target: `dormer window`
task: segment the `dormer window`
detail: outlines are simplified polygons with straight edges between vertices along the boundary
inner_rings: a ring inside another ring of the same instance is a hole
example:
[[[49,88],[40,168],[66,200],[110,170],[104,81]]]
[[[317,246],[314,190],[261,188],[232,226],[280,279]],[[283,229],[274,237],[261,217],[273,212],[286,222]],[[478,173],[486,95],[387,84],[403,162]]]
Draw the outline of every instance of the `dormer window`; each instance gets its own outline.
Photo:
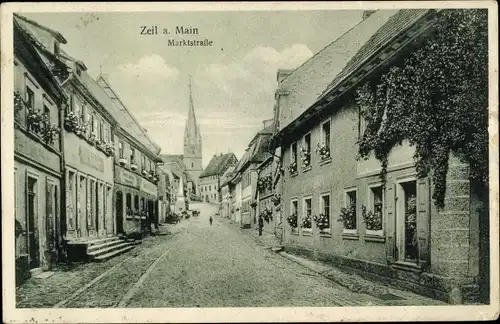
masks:
[[[60,45],[58,41],[54,41],[54,55],[58,56],[60,53]]]

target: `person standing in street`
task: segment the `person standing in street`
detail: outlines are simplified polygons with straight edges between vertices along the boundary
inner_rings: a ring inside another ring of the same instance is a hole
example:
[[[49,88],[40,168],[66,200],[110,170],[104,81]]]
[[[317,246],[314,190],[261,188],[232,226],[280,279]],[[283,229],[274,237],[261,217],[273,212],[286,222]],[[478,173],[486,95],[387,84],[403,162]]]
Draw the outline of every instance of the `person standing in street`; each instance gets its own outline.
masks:
[[[262,236],[262,232],[264,224],[263,217],[259,215],[258,223],[259,235],[260,236]]]
[[[212,226],[213,219],[211,215],[209,218],[210,226]]]

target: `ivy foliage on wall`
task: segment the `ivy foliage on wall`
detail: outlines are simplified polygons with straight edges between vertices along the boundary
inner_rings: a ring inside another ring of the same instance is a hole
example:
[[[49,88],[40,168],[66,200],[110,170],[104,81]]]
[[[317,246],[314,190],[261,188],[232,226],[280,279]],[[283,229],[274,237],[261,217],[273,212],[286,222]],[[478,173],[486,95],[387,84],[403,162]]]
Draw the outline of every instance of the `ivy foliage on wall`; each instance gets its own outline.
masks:
[[[471,180],[480,180],[486,187],[488,183],[488,64],[488,13],[485,9],[458,10],[441,10],[434,30],[427,38],[424,44],[414,51],[398,65],[393,66],[376,81],[369,81],[356,90],[356,101],[367,126],[359,141],[359,157],[367,159],[372,151],[382,166],[381,176],[384,183],[387,171],[388,156],[392,148],[406,139],[415,149],[414,159],[419,177],[425,177],[431,169],[434,188],[433,199],[438,209],[443,207],[446,188],[446,178],[450,153],[454,153],[464,162],[469,164]]]

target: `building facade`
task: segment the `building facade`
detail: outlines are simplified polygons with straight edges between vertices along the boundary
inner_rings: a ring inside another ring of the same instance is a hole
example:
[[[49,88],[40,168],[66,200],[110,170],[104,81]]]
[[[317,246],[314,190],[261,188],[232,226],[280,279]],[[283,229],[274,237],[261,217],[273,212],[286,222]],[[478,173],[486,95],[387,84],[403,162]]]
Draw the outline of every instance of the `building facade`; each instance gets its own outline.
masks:
[[[61,131],[63,112],[67,103],[67,97],[50,70],[48,62],[51,53],[43,51],[33,41],[33,35],[28,28],[29,22],[15,15],[14,20],[14,184],[13,192],[15,211],[15,235],[16,284],[20,284],[30,276],[30,271],[35,269],[50,270],[58,257],[61,240],[61,183],[63,179],[63,148],[61,140]],[[57,42],[66,42],[62,35],[57,35]],[[47,34],[56,37],[56,32],[46,30]]]
[[[405,47],[424,38],[435,17],[433,10],[401,10],[389,18],[383,25],[376,27],[372,25],[379,12],[374,13],[358,26],[372,28],[374,35],[346,64],[341,73],[332,77],[334,81],[326,87],[321,96],[302,112],[290,105],[290,96],[299,96],[300,77],[293,75],[308,72],[296,70],[280,83],[285,98],[280,98],[279,111],[280,128],[277,136],[280,140],[285,168],[282,191],[282,208],[287,219],[284,235],[286,249],[329,262],[370,279],[376,278],[389,284],[435,298],[456,303],[465,300],[477,300],[482,270],[487,265],[479,259],[479,255],[487,255],[488,251],[481,249],[478,238],[479,228],[488,218],[472,207],[481,205],[471,187],[468,178],[468,167],[451,155],[448,166],[446,205],[440,211],[430,199],[435,189],[432,184],[432,170],[426,178],[418,178],[413,156],[414,148],[404,141],[392,150],[388,159],[388,171],[385,184],[380,177],[381,163],[373,158],[358,161],[358,140],[364,131],[364,122],[353,96],[360,80],[377,80],[382,70],[401,62]],[[302,68],[320,69],[322,63],[314,58]],[[348,33],[356,35],[356,27]],[[377,43],[382,37],[387,41]],[[290,119],[290,109],[295,118]],[[409,42],[398,42],[404,38]],[[382,61],[386,67],[379,67]]]
[[[218,155],[214,155],[209,163],[199,177],[199,182],[201,201],[213,203],[219,203],[222,198],[221,195],[221,186],[222,182],[221,179],[226,170],[231,166],[235,166],[238,161],[236,157],[233,153],[229,153],[223,154],[222,153]]]
[[[276,207],[278,203],[274,194],[273,157],[270,156],[258,166],[257,173],[258,177],[257,181],[256,194],[255,198],[257,202],[256,215],[258,217],[262,217],[264,221],[264,226],[263,231],[276,236],[276,223],[277,219],[274,217],[276,212]],[[257,228],[258,226],[258,222],[252,225]]]
[[[115,216],[116,222],[116,233],[140,233],[144,236],[151,228],[151,224],[159,226],[159,205],[157,184],[160,179],[157,173],[157,164],[162,162],[159,155],[160,149],[147,135],[141,126],[125,106],[104,76],[100,76],[97,81],[100,92],[100,100],[106,103],[109,111],[118,122],[113,130],[114,136],[113,141],[114,149],[114,180],[115,184],[114,193]]]

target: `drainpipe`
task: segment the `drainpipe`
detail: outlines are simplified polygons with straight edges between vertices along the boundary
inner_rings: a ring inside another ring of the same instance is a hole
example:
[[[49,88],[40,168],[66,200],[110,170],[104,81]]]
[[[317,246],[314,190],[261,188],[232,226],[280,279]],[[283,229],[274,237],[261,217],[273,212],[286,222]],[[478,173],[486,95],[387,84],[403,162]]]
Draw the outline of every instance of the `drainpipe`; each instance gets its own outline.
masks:
[[[60,182],[60,201],[61,207],[59,208],[60,212],[59,218],[59,222],[57,246],[56,248],[64,255],[64,251],[66,231],[67,230],[66,225],[67,212],[66,207],[66,192],[67,188],[66,183],[66,170],[65,166],[64,141],[65,138],[64,133],[64,125],[65,111],[67,106],[63,97],[59,106],[59,125],[60,129],[59,138],[60,162],[60,169],[62,174],[62,178]],[[61,255],[58,255],[58,258],[61,258]]]

